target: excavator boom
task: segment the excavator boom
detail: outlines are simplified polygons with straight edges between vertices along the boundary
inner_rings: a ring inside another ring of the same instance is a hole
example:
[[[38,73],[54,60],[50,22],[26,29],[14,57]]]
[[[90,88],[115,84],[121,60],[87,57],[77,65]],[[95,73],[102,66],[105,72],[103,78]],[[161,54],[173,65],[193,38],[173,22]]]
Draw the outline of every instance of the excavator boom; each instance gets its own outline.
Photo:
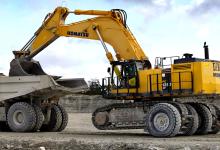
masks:
[[[126,19],[127,17],[125,11],[117,9],[114,9],[110,11],[90,10],[80,10],[70,11],[64,7],[57,7],[53,13],[49,13],[45,18],[41,27],[36,31],[34,35],[23,48],[19,51],[14,51],[15,59],[11,63],[10,75],[12,76],[34,74],[45,74],[41,67],[39,63],[32,60],[35,56],[43,50],[54,41],[61,36],[93,40],[100,40],[105,50],[107,58],[110,62],[114,61],[113,55],[109,52],[107,46],[104,44],[107,43],[111,45],[115,51],[117,60],[119,61],[130,60],[140,60],[144,62],[150,69],[150,64],[147,57],[126,24]],[[69,24],[65,24],[66,17],[73,12],[76,15],[95,15],[95,17],[77,22],[74,22]]]

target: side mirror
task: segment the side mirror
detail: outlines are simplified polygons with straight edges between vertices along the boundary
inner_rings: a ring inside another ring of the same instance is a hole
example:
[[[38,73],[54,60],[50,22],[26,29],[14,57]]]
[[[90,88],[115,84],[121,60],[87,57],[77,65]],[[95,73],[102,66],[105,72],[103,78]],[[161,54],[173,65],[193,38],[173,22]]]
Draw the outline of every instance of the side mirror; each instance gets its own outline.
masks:
[[[109,66],[107,69],[108,74],[109,73],[111,73],[111,68]]]

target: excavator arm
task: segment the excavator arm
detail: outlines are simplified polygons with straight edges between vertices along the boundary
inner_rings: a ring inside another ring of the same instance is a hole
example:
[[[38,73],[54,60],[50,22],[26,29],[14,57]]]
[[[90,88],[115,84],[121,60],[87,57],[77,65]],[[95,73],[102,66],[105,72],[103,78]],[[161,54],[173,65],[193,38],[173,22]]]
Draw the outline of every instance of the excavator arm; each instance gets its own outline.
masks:
[[[123,10],[115,9],[110,11],[88,10],[80,10],[70,11],[64,7],[58,7],[52,14],[48,14],[45,18],[41,27],[36,31],[34,35],[23,48],[19,51],[14,51],[15,59],[11,63],[10,76],[18,75],[22,75],[22,71],[23,71],[29,74],[44,74],[44,72],[38,70],[41,70],[39,63],[32,60],[34,56],[35,56],[43,50],[58,38],[62,36],[67,37],[72,37],[85,39],[96,40],[100,40],[106,52],[106,55],[110,62],[115,61],[111,53],[109,52],[105,43],[107,43],[111,45],[115,51],[117,60],[121,61],[126,60],[140,60],[147,63],[147,67],[151,67],[147,57],[126,24],[126,14]],[[69,24],[65,24],[66,17],[73,12],[76,15],[95,15],[96,17],[73,23]],[[23,70],[18,70],[20,66]],[[34,72],[34,69],[39,71]]]

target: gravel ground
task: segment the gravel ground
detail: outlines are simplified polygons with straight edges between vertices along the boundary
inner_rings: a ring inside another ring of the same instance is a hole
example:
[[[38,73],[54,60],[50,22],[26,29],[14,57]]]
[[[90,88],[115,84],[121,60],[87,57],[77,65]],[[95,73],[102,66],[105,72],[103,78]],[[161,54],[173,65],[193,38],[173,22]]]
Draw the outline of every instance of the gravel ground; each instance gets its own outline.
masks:
[[[137,150],[141,149],[152,150],[177,149],[181,150],[200,149],[220,150],[220,134],[215,135],[193,136],[188,137],[184,136],[179,136],[172,138],[154,138],[143,132],[143,130],[129,130],[107,131],[101,131],[94,128],[91,122],[91,114],[87,113],[73,113],[69,115],[69,123],[67,127],[63,132],[57,133],[48,132],[28,133],[23,133],[1,132],[0,135],[0,149],[37,149],[41,150],[48,149],[62,149],[85,150],[97,150],[101,149],[106,150],[128,150],[126,149],[133,150],[131,149]]]

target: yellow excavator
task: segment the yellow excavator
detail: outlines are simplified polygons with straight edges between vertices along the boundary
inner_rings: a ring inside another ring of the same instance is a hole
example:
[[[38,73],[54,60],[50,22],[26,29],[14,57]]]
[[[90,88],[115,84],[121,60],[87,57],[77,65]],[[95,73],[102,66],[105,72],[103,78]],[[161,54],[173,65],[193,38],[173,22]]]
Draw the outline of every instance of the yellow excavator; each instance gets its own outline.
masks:
[[[102,93],[105,98],[123,100],[123,102],[109,105],[96,109],[92,115],[92,120],[93,124],[97,129],[104,130],[131,129],[142,129],[152,135],[158,137],[172,137],[178,134],[186,135],[216,133],[219,131],[220,111],[219,107],[211,102],[218,99],[220,95],[220,61],[209,60],[208,46],[204,43],[205,59],[195,58],[190,54],[184,54],[183,58],[177,57],[157,57],[155,63],[154,69],[126,23],[127,15],[125,11],[120,9],[113,9],[109,11],[91,10],[79,10],[71,11],[64,7],[57,7],[53,13],[49,13],[45,18],[41,27],[36,31],[34,35],[21,50],[13,52],[16,58],[11,61],[9,76],[21,76],[44,75],[46,74],[41,67],[39,63],[32,58],[61,36],[95,40],[99,40],[103,46],[111,66],[108,70],[110,77],[102,79]],[[96,17],[69,24],[65,24],[65,19],[69,14],[82,15],[93,15]],[[115,52],[115,59],[108,49],[105,43],[111,44]],[[164,63],[168,60],[169,64]]]

